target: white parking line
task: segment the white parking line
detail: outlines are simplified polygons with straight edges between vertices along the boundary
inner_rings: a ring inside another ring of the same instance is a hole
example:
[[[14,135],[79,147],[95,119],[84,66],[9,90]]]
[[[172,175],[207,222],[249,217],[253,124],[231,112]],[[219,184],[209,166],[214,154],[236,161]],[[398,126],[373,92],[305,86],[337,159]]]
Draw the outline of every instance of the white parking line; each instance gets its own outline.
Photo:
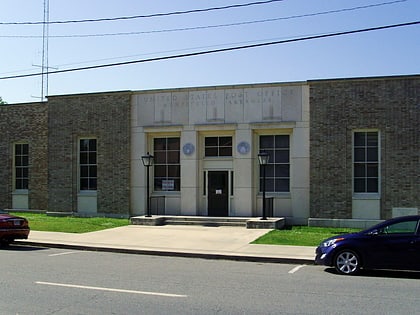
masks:
[[[73,251],[71,252],[65,252],[54,254],[47,255],[50,257],[57,256],[72,254],[77,253],[79,252]]]
[[[297,266],[289,271],[288,273],[291,274],[293,274],[305,266],[306,265],[301,265]]]
[[[57,286],[61,287],[74,288],[90,290],[104,291],[122,293],[138,294],[147,295],[161,296],[165,297],[184,298],[189,297],[186,295],[171,294],[167,293],[155,292],[142,291],[128,290],[122,289],[108,288],[100,287],[88,286],[69,284],[56,283],[37,281],[36,284],[42,285]]]

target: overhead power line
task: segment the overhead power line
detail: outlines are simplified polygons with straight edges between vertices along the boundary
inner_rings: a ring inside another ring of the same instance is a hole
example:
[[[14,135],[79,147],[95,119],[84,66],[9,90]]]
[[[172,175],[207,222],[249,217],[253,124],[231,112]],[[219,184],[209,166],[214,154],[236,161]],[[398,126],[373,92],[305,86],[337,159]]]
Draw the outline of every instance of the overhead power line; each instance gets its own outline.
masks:
[[[232,47],[190,53],[144,59],[114,63],[90,66],[46,72],[51,75],[54,74],[64,73],[95,69],[112,67],[149,62],[191,57],[231,51],[275,45],[310,40],[346,35],[389,29],[409,26],[418,25],[420,24],[420,20],[411,22],[374,27],[333,33],[297,38],[263,43]],[[0,77],[0,80],[13,79],[29,77],[40,76],[42,73],[34,73],[28,74]]]
[[[143,31],[122,32],[112,33],[90,34],[57,35],[50,35],[49,38],[80,38],[95,37],[118,36],[138,35],[159,33],[163,33],[185,31],[208,29],[246,25],[278,21],[283,20],[287,20],[325,15],[346,12],[382,6],[408,1],[409,0],[398,0],[394,1],[386,2],[361,6],[351,7],[333,10],[289,16],[283,17],[264,19],[260,20],[248,21],[233,23],[210,25],[190,27],[170,29]],[[42,36],[36,35],[0,35],[0,38],[39,38]]]
[[[178,11],[163,13],[157,13],[145,15],[139,15],[118,17],[108,18],[88,19],[78,20],[56,21],[52,21],[46,22],[42,21],[28,22],[0,22],[0,25],[39,25],[47,23],[50,24],[64,24],[77,23],[100,22],[110,21],[127,20],[145,18],[163,17],[166,16],[179,15],[206,12],[218,10],[223,10],[237,8],[259,5],[262,5],[277,2],[281,2],[285,0],[267,0],[265,1],[259,1],[242,4],[236,4],[224,6],[206,8],[202,9],[195,9],[182,11]],[[406,0],[399,0],[402,1],[408,1]]]

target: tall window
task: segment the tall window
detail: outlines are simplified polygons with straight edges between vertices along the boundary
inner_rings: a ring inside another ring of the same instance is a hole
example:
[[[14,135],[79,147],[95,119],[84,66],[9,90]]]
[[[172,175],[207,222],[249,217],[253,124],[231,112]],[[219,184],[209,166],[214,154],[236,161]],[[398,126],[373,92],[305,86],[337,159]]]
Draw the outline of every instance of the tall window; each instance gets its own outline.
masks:
[[[29,144],[15,144],[15,154],[14,158],[15,166],[15,190],[24,190],[28,189],[29,175]]]
[[[228,136],[226,137],[206,137],[205,140],[205,156],[208,157],[229,156],[232,156],[232,137]]]
[[[269,156],[269,162],[266,168],[266,192],[290,192],[290,152],[289,135],[268,135],[266,136],[260,136],[260,152],[266,152]],[[260,168],[260,192],[261,190],[263,177],[262,176],[262,171]]]
[[[154,138],[154,187],[155,191],[180,191],[180,138],[171,137],[173,138]]]
[[[79,150],[80,182],[80,190],[82,191],[97,190],[97,139],[81,139],[79,145],[80,145]]]
[[[378,132],[354,132],[354,150],[353,154],[354,158],[353,168],[354,180],[354,193],[375,193],[379,192],[379,141]]]

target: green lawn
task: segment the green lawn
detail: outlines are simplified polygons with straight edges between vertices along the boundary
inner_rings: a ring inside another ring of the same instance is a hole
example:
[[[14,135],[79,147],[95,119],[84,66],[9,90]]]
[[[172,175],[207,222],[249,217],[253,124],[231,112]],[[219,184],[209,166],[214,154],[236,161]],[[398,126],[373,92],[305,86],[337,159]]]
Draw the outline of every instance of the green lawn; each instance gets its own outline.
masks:
[[[12,213],[12,214],[24,217],[28,219],[31,230],[40,231],[65,232],[72,233],[81,233],[97,231],[116,227],[128,225],[130,220],[126,219],[102,218],[97,217],[93,218],[65,217],[47,216],[46,214],[24,213],[21,212],[17,213]]]
[[[28,219],[31,230],[38,231],[66,232],[69,233],[83,233],[97,231],[121,226],[125,226],[129,224],[129,219],[101,218],[97,217],[93,218],[65,217],[47,216],[46,214],[28,213],[20,213],[11,213]],[[282,230],[274,230],[264,235],[253,242],[253,244],[287,245],[308,246],[317,246],[323,239],[340,234],[359,231],[357,229],[341,228],[327,228],[300,226],[295,226]]]
[[[359,229],[341,228],[329,228],[317,227],[297,226],[296,226],[282,230],[273,230],[254,241],[253,244],[287,245],[304,246],[317,246],[323,240],[329,237],[340,234],[355,232],[360,231]]]

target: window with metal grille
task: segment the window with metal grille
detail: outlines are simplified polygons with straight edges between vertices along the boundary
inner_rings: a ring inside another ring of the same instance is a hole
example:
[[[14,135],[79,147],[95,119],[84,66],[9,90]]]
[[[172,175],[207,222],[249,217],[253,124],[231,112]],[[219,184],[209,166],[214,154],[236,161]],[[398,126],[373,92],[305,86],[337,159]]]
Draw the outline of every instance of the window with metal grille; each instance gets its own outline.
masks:
[[[290,192],[290,152],[289,135],[265,135],[260,137],[259,149],[260,153],[265,151],[269,156],[269,160],[266,166],[266,192]],[[262,183],[263,179],[262,166],[260,166],[260,191],[262,191]]]
[[[355,193],[379,193],[379,141],[378,132],[372,131],[367,132],[354,132],[353,165],[353,178],[354,180],[353,185]]]
[[[15,190],[24,190],[28,189],[29,175],[29,144],[25,144],[15,144],[15,154],[14,158],[15,170]]]
[[[80,172],[79,176],[80,190],[82,191],[97,190],[97,139],[80,139],[79,146],[79,162]]]
[[[180,191],[180,137],[169,137],[167,138],[154,138],[154,191]]]

